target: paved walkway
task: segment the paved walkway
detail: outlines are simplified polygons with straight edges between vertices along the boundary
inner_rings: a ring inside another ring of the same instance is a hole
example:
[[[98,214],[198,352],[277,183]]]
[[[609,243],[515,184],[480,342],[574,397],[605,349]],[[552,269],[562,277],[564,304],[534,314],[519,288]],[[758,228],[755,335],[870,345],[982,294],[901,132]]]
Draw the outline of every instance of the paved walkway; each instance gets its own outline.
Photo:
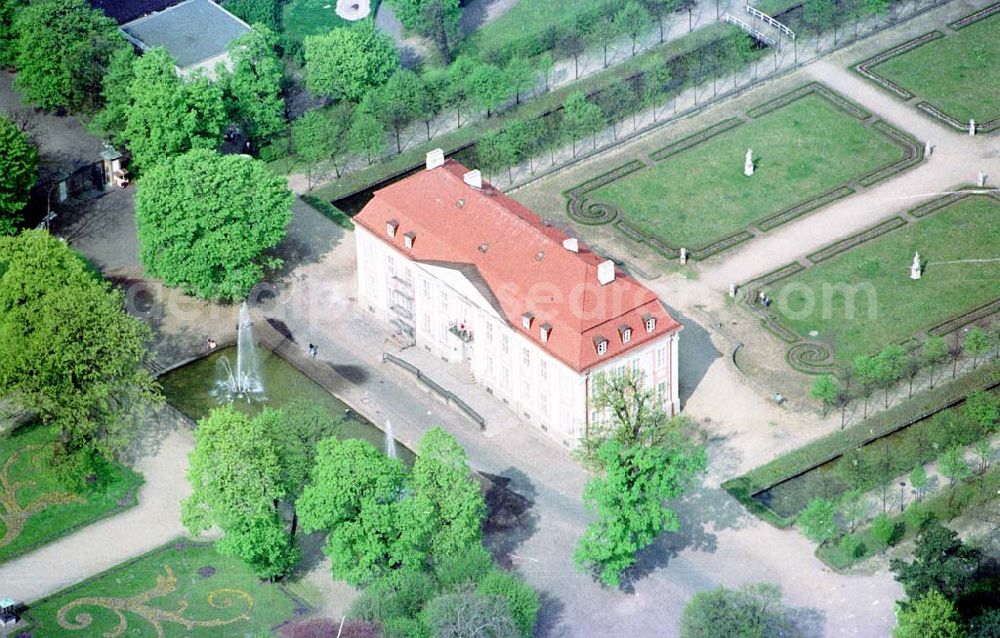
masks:
[[[138,458],[133,468],[144,476],[145,482],[138,494],[138,505],[126,512],[88,526],[66,537],[14,560],[0,564],[0,587],[5,595],[20,601],[33,601],[91,577],[127,560],[146,553],[186,533],[180,522],[179,503],[191,493],[186,477],[187,456],[193,445],[193,436],[181,418],[170,410],[166,410],[150,423],[141,438],[144,449],[133,451]]]

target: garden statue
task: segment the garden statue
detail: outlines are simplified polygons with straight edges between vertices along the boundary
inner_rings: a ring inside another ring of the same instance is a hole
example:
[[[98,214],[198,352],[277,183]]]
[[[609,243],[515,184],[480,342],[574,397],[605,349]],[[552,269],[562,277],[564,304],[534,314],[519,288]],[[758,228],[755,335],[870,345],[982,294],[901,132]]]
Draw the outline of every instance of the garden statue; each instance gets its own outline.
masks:
[[[969,127],[968,132],[970,136],[974,136],[976,132],[976,124],[974,119],[970,119],[969,122]]]
[[[915,252],[914,258],[910,270],[910,278],[913,280],[919,280],[922,275],[922,269],[920,259],[919,252]]]
[[[680,248],[680,256],[679,256],[681,265],[686,264],[688,257],[688,252],[686,248]]]
[[[925,144],[925,148],[924,151],[925,157],[931,155],[932,153],[932,148],[933,148],[930,142],[926,140]]]
[[[754,171],[754,163],[752,153],[752,148],[748,149],[745,157],[744,172],[744,176],[749,176],[753,175]]]
[[[983,187],[985,187],[986,183],[986,175],[983,171],[979,171],[978,176],[978,186],[982,188]]]

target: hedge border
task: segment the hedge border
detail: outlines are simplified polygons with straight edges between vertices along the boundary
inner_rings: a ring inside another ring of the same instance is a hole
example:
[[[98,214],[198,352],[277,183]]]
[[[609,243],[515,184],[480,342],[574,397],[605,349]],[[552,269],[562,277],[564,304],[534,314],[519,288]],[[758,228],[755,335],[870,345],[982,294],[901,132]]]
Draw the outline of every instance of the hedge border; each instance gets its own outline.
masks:
[[[927,330],[928,334],[935,336],[943,336],[954,332],[967,325],[998,313],[1000,313],[1000,296],[998,298],[979,307],[951,318]]]
[[[829,191],[756,222],[755,227],[765,232],[773,229],[832,202],[855,193],[854,189],[846,185],[842,185]]]
[[[905,219],[897,215],[881,222],[861,232],[827,246],[807,255],[807,259],[814,264],[821,262],[898,228],[909,224]]]
[[[710,126],[654,151],[649,154],[650,160],[657,162],[688,149],[738,126],[746,121],[737,117],[722,120]]]
[[[925,147],[911,135],[882,120],[872,122],[872,127],[903,148],[906,153],[904,157],[886,166],[869,171],[856,179],[858,183],[868,187],[907,170],[923,161]]]
[[[946,34],[939,30],[935,30],[926,33],[882,51],[867,59],[852,65],[852,69],[864,78],[877,84],[906,101],[913,99],[917,95],[886,77],[875,72],[872,68],[889,60],[903,55],[924,45],[946,37]],[[968,122],[962,122],[924,99],[914,106],[930,117],[962,132],[968,129]],[[970,25],[1000,13],[1000,1],[947,24],[955,32]],[[1000,117],[977,124],[976,129],[978,133],[989,133],[1000,128]]]
[[[898,84],[875,72],[871,68],[896,57],[900,56],[928,43],[945,37],[944,33],[938,30],[934,30],[926,33],[884,50],[852,66],[855,72],[889,90],[904,100],[910,100],[916,95]]]
[[[1000,12],[1000,2],[997,2],[947,24],[948,27],[956,31],[960,30],[976,22],[980,21]]]
[[[588,194],[649,165],[641,159],[634,159],[626,163],[599,174],[564,191],[567,202],[567,213],[572,220],[587,225],[600,225],[613,223],[626,237],[649,246],[656,252],[668,259],[679,258],[681,246],[673,246],[627,222],[620,208],[612,204],[588,198]],[[855,192],[848,181],[776,213],[752,222],[748,228],[734,232],[705,244],[688,248],[688,257],[700,261],[725,251],[755,236],[750,227],[766,232]],[[756,118],[775,111],[809,95],[817,94],[839,111],[862,122],[874,116],[859,105],[816,81],[802,85],[782,95],[751,108],[745,112],[748,117]],[[853,179],[864,185],[870,185],[910,168],[923,160],[923,147],[916,139],[882,120],[875,120],[871,127],[904,149],[906,156]],[[661,161],[744,124],[747,120],[732,116],[651,152],[646,156],[654,163]]]
[[[860,120],[865,120],[872,117],[872,113],[848,98],[835,92],[819,82],[813,81],[799,87],[789,92],[762,103],[746,111],[748,117],[755,119],[772,112],[814,93],[818,94],[830,102],[836,108],[845,114]]]

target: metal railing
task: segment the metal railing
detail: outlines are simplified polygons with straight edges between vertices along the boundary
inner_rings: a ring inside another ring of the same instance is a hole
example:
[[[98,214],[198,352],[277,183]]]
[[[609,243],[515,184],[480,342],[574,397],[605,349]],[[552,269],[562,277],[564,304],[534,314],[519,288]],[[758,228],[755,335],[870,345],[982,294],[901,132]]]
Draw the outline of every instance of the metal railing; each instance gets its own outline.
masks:
[[[414,374],[418,381],[424,384],[429,389],[444,399],[447,403],[452,404],[479,426],[480,430],[484,430],[486,425],[485,419],[469,405],[452,392],[444,388],[423,374],[419,368],[404,360],[383,351],[382,358],[384,362],[390,362]]]
[[[752,16],[761,20],[774,27],[794,40],[796,38],[795,33],[782,23],[748,4],[746,5],[746,12]]]
[[[727,14],[725,18],[726,22],[737,26],[748,33],[756,39],[770,46],[774,47],[776,43],[773,39],[746,23],[739,19]]]

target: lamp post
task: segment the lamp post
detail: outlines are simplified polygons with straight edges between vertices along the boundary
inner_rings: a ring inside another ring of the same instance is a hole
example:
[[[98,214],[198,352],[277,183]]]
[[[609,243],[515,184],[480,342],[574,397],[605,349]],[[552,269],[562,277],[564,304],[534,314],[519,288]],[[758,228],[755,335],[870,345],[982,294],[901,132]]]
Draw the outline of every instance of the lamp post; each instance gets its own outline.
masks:
[[[904,498],[905,494],[904,492],[906,484],[904,480],[899,482],[900,490],[900,512],[902,513],[904,510]]]

